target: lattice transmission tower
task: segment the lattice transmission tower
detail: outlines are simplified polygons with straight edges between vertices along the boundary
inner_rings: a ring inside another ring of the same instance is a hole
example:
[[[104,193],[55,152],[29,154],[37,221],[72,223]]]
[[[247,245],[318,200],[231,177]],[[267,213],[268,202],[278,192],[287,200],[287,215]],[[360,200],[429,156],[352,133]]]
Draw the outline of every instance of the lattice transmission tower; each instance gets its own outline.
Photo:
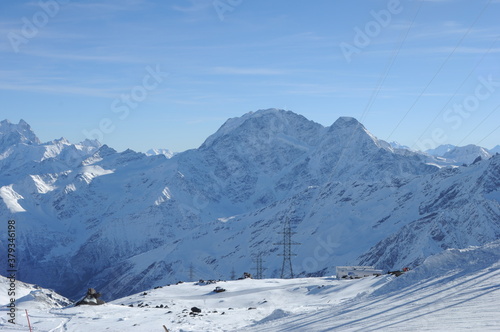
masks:
[[[263,272],[268,268],[264,268],[263,265],[264,262],[262,258],[262,254],[260,254],[256,257],[255,261],[256,265],[256,270],[255,279],[263,279]]]
[[[189,281],[194,281],[194,268],[192,263],[191,262],[189,269]]]
[[[291,230],[290,222],[288,218],[284,221],[283,231],[278,234],[283,234],[283,238],[282,242],[276,243],[274,245],[283,245],[283,253],[277,255],[283,256],[283,260],[281,274],[281,279],[290,278],[294,278],[291,257],[297,255],[292,252],[292,245],[300,245],[300,243],[294,242],[292,240],[292,235],[297,233]]]

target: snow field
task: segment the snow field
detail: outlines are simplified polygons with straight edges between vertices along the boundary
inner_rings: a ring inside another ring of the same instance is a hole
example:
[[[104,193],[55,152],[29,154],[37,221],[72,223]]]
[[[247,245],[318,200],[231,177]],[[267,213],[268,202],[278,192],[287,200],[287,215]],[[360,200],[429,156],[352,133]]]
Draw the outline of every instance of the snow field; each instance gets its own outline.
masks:
[[[481,247],[472,247],[464,249],[450,249],[428,258],[422,265],[398,278],[386,275],[355,280],[337,280],[332,277],[292,279],[276,279],[224,281],[209,284],[190,282],[161,287],[122,298],[100,306],[60,307],[64,299],[53,292],[19,282],[16,287],[18,292],[16,326],[7,322],[7,304],[9,299],[6,295],[8,279],[0,277],[0,331],[28,331],[24,309],[28,309],[34,331],[56,332],[111,331],[121,332],[138,331],[163,331],[163,324],[172,332],[194,331],[362,331],[498,331],[500,326],[500,316],[497,311],[500,306],[500,240]],[[192,307],[200,307],[201,313],[194,315],[190,313]],[[226,292],[218,293],[212,292],[216,286],[224,288]]]
[[[350,300],[363,293],[371,292],[388,281],[380,277],[357,280],[338,281],[333,278],[273,279],[256,280],[248,279],[235,281],[219,282],[215,284],[201,285],[192,282],[158,288],[113,301],[101,306],[84,306],[53,309],[40,308],[35,301],[31,303],[23,302],[18,304],[17,325],[8,324],[3,318],[0,322],[0,331],[21,331],[28,325],[23,310],[27,308],[36,331],[148,331],[161,331],[163,324],[171,331],[236,331],[255,324],[260,324],[284,317],[312,312]],[[190,315],[191,307],[198,307],[203,311],[197,315]],[[226,292],[214,294],[213,289],[217,286],[225,288]],[[2,308],[3,317],[7,309]],[[155,308],[161,304],[164,308]]]
[[[323,278],[244,280],[221,282],[201,286],[192,282],[162,287],[116,300],[101,306],[85,306],[47,309],[38,305],[36,301],[22,301],[18,304],[17,325],[6,323],[6,308],[1,308],[0,331],[27,331],[27,323],[23,309],[28,308],[34,331],[70,332],[91,331],[161,331],[164,324],[170,332],[191,331],[386,331],[468,331],[472,330],[497,331],[500,324],[498,309],[500,302],[500,263],[496,262],[478,270],[451,270],[436,277],[423,277],[416,269],[398,278],[385,275],[354,280],[337,280],[333,278]],[[190,314],[191,307],[198,307],[203,311],[197,315]],[[213,293],[215,286],[226,288],[226,293]]]

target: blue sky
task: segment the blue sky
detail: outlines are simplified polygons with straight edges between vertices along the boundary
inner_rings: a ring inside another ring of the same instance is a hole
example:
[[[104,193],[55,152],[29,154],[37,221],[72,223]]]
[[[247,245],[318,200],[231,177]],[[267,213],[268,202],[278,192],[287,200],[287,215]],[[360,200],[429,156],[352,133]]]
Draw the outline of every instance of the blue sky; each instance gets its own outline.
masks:
[[[119,0],[97,1],[43,0],[39,1],[0,1],[0,117],[17,123],[22,118],[30,124],[42,141],[64,137],[75,143],[94,136],[119,151],[129,148],[144,152],[150,148],[168,148],[176,152],[197,147],[229,118],[260,109],[279,108],[291,110],[326,126],[330,125],[340,116],[356,116],[376,137],[423,149],[446,143],[459,145],[476,144],[490,148],[500,143],[500,22],[500,0],[406,0],[337,1],[231,0]]]

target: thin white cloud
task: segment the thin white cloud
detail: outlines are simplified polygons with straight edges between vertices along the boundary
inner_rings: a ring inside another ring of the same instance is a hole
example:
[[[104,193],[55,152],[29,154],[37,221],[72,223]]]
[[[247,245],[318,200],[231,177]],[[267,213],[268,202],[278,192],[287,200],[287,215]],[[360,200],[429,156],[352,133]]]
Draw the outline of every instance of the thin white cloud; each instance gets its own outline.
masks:
[[[466,46],[459,47],[455,49],[455,46],[449,46],[442,46],[428,47],[430,46],[408,48],[402,49],[399,53],[399,58],[406,56],[414,57],[416,55],[425,55],[429,54],[434,55],[444,55],[453,53],[456,54],[472,55],[477,54],[483,54],[487,53],[492,54],[496,54],[500,53],[500,47],[495,48]],[[364,55],[378,56],[385,57],[391,55],[394,51],[390,49],[375,49],[373,50],[367,50],[363,51]]]
[[[436,54],[440,53],[447,54],[451,54],[452,52],[455,54],[479,54],[492,53],[490,54],[500,53],[500,48],[492,48],[490,49],[486,47],[464,47],[466,46],[456,48],[456,50],[454,46],[443,46],[439,47],[425,47],[414,49],[408,49],[401,52],[408,55],[421,54]]]
[[[117,96],[118,91],[107,90],[100,88],[95,88],[81,87],[62,85],[42,85],[38,84],[34,85],[25,84],[23,85],[19,85],[8,83],[0,83],[0,90],[13,91],[24,91],[36,93],[48,93],[60,95],[77,95],[97,97],[113,98]]]
[[[213,6],[212,1],[200,0],[189,0],[190,4],[187,6],[182,6],[174,5],[171,7],[173,10],[185,13],[190,13],[204,10],[208,8]]]
[[[500,53],[500,48],[493,48],[489,49],[485,47],[460,47],[455,50],[455,53],[470,54],[475,54],[494,53]],[[454,49],[454,47],[443,47],[435,49],[439,52],[447,53],[451,53]]]
[[[140,63],[144,61],[136,57],[133,57],[121,55],[104,55],[82,54],[78,54],[70,53],[63,51],[54,51],[50,52],[44,51],[29,51],[27,52],[23,52],[24,54],[36,57],[42,57],[46,58],[67,60],[74,61],[82,61],[105,62],[110,62],[114,63],[118,62],[125,63]]]
[[[212,71],[213,74],[226,75],[284,75],[288,73],[288,72],[281,70],[266,68],[255,68],[233,67],[215,67]]]
[[[142,0],[121,0],[119,1],[93,2],[77,2],[73,1],[69,2],[66,6],[71,7],[82,10],[99,11],[97,12],[108,11],[114,11],[121,10],[119,11],[135,10],[135,6],[141,5],[146,1]]]

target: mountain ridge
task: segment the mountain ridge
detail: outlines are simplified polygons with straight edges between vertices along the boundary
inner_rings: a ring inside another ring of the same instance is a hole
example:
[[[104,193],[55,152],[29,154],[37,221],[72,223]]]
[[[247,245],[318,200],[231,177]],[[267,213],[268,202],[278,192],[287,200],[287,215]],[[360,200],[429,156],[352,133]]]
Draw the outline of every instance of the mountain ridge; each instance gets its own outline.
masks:
[[[130,150],[119,152],[106,145],[92,144],[67,145],[64,141],[9,146],[11,153],[0,160],[0,197],[16,209],[0,203],[0,214],[19,221],[20,279],[54,289],[68,297],[78,296],[90,286],[101,289],[112,298],[187,278],[190,264],[198,278],[217,279],[229,275],[232,268],[241,271],[251,270],[252,258],[261,253],[268,265],[267,276],[279,276],[281,267],[280,248],[273,244],[281,241],[282,221],[289,218],[296,232],[296,241],[302,243],[294,261],[294,271],[300,276],[333,274],[334,266],[365,262],[389,269],[417,263],[449,246],[480,243],[499,235],[498,170],[498,156],[467,167],[444,168],[429,164],[429,157],[418,153],[396,151],[387,143],[376,138],[356,119],[343,117],[327,128],[292,112],[270,109],[247,114],[240,118],[230,119],[198,148],[175,154],[169,159],[162,155],[150,156]],[[435,225],[419,236],[417,229],[422,222],[445,226],[446,233],[442,238]],[[460,234],[473,226],[480,230],[461,240]],[[439,212],[453,213],[453,218],[440,217]],[[466,197],[473,197],[474,204],[463,204]],[[398,243],[409,234],[415,240]],[[475,218],[476,224],[470,224],[464,216]]]

